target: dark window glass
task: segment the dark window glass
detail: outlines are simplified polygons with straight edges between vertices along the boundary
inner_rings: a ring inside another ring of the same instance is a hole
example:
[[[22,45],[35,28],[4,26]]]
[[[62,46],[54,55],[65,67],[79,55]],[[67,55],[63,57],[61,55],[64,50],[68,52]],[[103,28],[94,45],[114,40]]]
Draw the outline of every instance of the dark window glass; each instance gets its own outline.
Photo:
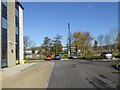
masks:
[[[1,67],[3,67],[7,66],[7,2],[5,2],[7,0],[4,0],[4,2],[2,0],[2,12],[1,25],[2,25],[1,28],[1,40],[2,38],[1,44],[2,50],[2,54]]]
[[[16,25],[16,59],[19,60],[19,6],[16,2],[15,4],[15,8],[16,6],[15,13]]]
[[[19,6],[17,2],[15,4],[16,9],[20,10],[19,9]]]
[[[16,17],[16,26],[20,27],[19,26],[19,19],[16,15],[15,19]]]
[[[7,0],[2,0],[2,2],[7,8]]]
[[[7,29],[7,21],[3,16],[2,19],[2,28]]]
[[[19,27],[16,26],[16,59],[19,60]]]
[[[2,29],[2,62],[1,60],[2,64],[1,62],[1,67],[3,67],[7,66],[7,30],[3,28]]]
[[[16,34],[16,59],[19,60],[19,35]]]
[[[3,3],[2,6],[2,16],[7,19],[7,8]]]
[[[19,32],[19,29],[16,25],[16,33],[18,36]]]
[[[19,12],[17,8],[15,12],[17,17],[19,17]]]

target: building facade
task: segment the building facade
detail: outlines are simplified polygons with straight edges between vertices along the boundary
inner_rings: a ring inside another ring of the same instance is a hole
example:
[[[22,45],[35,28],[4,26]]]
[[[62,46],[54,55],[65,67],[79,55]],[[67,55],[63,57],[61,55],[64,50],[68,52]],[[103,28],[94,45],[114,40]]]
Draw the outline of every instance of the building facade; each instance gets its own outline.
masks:
[[[16,60],[18,60],[20,64],[22,59],[23,60],[24,56],[23,58],[23,12],[24,8],[22,6],[18,1],[14,0],[11,1],[13,2],[9,2],[9,0],[4,0],[4,1],[2,0],[0,3],[1,9],[0,7],[1,14],[0,19],[1,21],[0,28],[1,26],[0,31],[0,38],[1,36],[0,40],[1,44],[0,42],[0,53],[1,67],[7,67],[5,66],[10,67],[16,65]]]

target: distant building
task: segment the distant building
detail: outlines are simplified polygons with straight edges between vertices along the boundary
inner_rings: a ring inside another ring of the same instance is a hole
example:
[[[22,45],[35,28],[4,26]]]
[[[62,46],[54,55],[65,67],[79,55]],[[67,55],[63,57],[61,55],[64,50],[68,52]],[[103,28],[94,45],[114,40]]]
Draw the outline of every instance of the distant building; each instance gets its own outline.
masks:
[[[32,58],[32,50],[26,50],[26,57],[28,58]]]
[[[75,46],[71,46],[71,54],[81,53],[80,52],[79,48],[76,53],[76,47]],[[70,54],[70,51],[68,47],[66,46],[62,48],[63,53],[66,54]]]
[[[39,53],[38,55],[39,50],[35,50],[34,53],[31,49],[27,49],[29,50],[26,50],[25,55],[26,58],[31,58],[35,57],[36,58],[40,56]]]
[[[38,54],[39,50],[35,50],[35,54]]]
[[[68,48],[66,47],[62,47],[62,50],[64,54],[67,54],[68,52]]]
[[[11,67],[15,65],[16,65],[16,60],[18,60],[20,64],[22,59],[23,61],[23,9],[22,5],[18,2],[16,1],[18,0],[12,0],[12,2],[9,1],[11,0],[6,0],[6,3],[5,0],[1,2],[0,1],[0,5],[1,9],[0,7],[1,14],[0,19],[1,21],[0,28],[1,26],[0,31],[0,59],[1,67],[7,67],[5,66]]]

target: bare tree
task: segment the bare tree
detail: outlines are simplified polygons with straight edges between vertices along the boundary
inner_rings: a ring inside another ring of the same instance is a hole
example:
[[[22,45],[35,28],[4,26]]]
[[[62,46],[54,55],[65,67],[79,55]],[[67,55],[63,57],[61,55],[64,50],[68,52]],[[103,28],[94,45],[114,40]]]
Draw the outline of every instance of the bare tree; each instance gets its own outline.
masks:
[[[101,47],[101,52],[103,49],[104,37],[104,35],[99,35],[97,38],[98,42]]]
[[[118,30],[117,28],[112,28],[109,33],[109,34],[111,38],[111,44],[113,44],[115,48],[116,52],[117,50],[117,42]]]
[[[83,40],[85,40],[84,43],[85,48],[84,46],[85,53],[85,56],[89,55],[88,52],[90,53],[92,48],[92,43],[91,43],[93,39],[93,38],[89,32],[83,32],[83,37],[84,35],[83,39],[84,38]]]
[[[106,34],[104,40],[105,43],[108,47],[109,52],[111,49],[110,47],[111,43],[111,36],[108,34]]]
[[[55,54],[59,54],[62,50],[62,46],[61,42],[62,36],[60,35],[56,35],[54,38],[53,42],[53,46]]]
[[[24,50],[28,49],[29,48],[34,46],[36,44],[31,40],[30,40],[29,36],[24,36]]]
[[[118,32],[117,41],[117,48],[119,51],[119,55],[120,53],[120,31]]]
[[[112,28],[109,33],[109,34],[111,37],[111,42],[112,44],[116,43],[116,41],[118,34],[118,29],[116,28]]]
[[[24,55],[26,56],[26,50],[29,48],[33,47],[35,44],[32,40],[30,40],[29,36],[24,36],[24,53],[25,51]]]

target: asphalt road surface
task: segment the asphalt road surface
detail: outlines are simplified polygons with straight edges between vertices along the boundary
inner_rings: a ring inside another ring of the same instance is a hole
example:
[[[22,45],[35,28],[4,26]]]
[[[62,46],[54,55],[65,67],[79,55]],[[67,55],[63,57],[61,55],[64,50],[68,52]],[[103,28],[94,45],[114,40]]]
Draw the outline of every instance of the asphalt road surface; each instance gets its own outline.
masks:
[[[112,67],[112,65],[116,64],[117,62],[118,61],[100,62],[96,61],[92,62],[94,61],[80,60],[69,60],[65,61],[54,61],[54,66],[51,77],[49,81],[48,88],[118,88],[120,84],[119,83],[118,81],[119,79],[118,75],[120,75],[120,71]]]

